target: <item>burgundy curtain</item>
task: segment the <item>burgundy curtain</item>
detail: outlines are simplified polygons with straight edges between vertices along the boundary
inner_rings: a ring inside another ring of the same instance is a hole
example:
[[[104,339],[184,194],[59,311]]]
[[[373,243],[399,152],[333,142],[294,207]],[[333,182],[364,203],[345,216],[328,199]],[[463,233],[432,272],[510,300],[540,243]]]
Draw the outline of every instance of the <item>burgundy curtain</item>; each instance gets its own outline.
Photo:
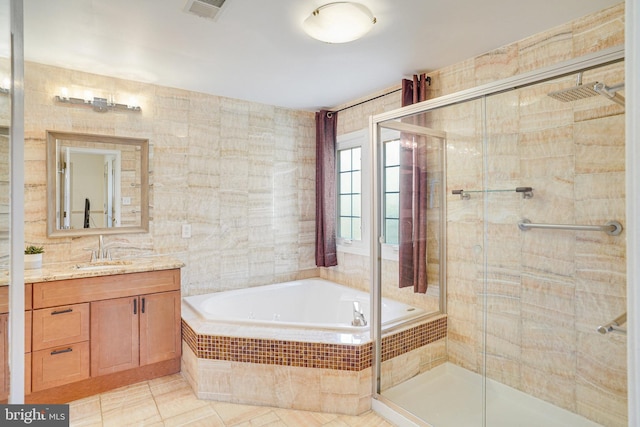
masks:
[[[336,231],[336,141],[337,113],[321,110],[315,114],[316,124],[316,266],[321,267],[337,266]]]
[[[400,224],[399,249],[399,284],[400,288],[413,287],[414,292],[426,293],[427,287],[427,217],[427,191],[426,144],[423,137],[417,136],[412,134],[402,133],[400,147],[400,188],[399,201],[400,205],[399,220]],[[402,106],[408,105],[426,100],[426,89],[431,80],[424,73],[419,76],[414,75],[412,80],[404,79],[402,83]],[[422,116],[417,116],[413,124],[424,125]]]

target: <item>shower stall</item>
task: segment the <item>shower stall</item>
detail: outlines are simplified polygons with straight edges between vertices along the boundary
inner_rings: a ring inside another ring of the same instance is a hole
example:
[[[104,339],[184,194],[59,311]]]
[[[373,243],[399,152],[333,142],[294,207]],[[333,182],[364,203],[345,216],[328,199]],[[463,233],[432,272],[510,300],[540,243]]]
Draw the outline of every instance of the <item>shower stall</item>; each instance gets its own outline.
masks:
[[[383,362],[381,344],[374,346],[374,408],[384,408],[398,424],[438,426],[627,426],[626,321],[624,51],[614,48],[563,63],[372,117],[373,232],[378,238],[371,249],[373,294],[374,342],[381,343],[379,307],[382,296],[429,307],[447,316],[447,337],[442,349],[422,352],[413,364],[390,366]],[[400,175],[407,174],[411,195],[396,205],[395,192],[404,188],[391,173],[388,152],[394,143],[407,152],[407,166],[399,162]],[[415,287],[400,287],[404,269],[427,282]],[[400,258],[387,257],[389,241],[399,233]],[[408,243],[414,250],[408,268],[401,248]]]

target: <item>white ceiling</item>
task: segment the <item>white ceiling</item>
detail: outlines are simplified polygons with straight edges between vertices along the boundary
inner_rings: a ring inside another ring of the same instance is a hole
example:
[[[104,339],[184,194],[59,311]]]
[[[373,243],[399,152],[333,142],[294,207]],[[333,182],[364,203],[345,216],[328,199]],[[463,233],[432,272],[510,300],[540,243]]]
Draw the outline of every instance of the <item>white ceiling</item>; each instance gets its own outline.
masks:
[[[217,20],[204,19],[184,12],[185,0],[25,0],[24,5],[25,55],[26,60],[134,80],[302,110],[316,110],[339,105],[397,84],[403,77],[440,68],[474,56],[618,3],[623,0],[357,0],[370,8],[378,20],[372,31],[360,40],[345,44],[327,44],[311,39],[302,30],[301,23],[314,8],[334,0],[228,0]]]

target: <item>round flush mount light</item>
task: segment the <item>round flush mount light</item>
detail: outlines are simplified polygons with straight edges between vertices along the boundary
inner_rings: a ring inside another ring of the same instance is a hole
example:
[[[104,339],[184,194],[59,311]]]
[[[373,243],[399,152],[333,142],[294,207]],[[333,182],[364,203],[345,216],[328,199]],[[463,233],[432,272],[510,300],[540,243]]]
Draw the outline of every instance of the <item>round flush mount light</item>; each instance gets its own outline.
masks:
[[[358,3],[348,2],[334,2],[318,7],[307,17],[303,23],[303,27],[306,33],[312,37],[318,40],[329,43],[343,43],[352,41],[360,38],[370,31],[373,26],[376,22],[376,19],[367,7]]]

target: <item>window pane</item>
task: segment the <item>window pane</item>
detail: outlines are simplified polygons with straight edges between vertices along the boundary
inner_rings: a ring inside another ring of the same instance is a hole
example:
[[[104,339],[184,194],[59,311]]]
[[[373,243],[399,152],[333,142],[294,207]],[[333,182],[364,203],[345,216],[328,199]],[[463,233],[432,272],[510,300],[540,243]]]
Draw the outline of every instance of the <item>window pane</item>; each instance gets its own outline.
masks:
[[[352,216],[357,217],[361,217],[361,196],[359,195],[353,195],[352,198]]]
[[[339,171],[341,172],[346,171],[350,171],[351,169],[351,151],[350,149],[348,150],[341,150],[339,153]]]
[[[399,140],[392,141],[386,142],[385,147],[385,166],[399,165]]]
[[[352,170],[361,170],[361,149],[362,148],[358,147],[352,149]]]
[[[399,166],[395,166],[393,167],[389,167],[385,169],[385,192],[399,192]]]
[[[353,218],[352,225],[353,240],[360,240],[362,239],[361,226],[361,219],[359,218]]]
[[[348,194],[352,193],[351,172],[342,172],[344,173],[340,173],[340,194]]]
[[[344,218],[340,218],[340,229],[339,234],[341,238],[350,240],[352,239],[351,222],[351,218],[347,217],[342,217]]]
[[[348,195],[341,195],[340,198],[340,215],[341,217],[348,216],[352,216],[352,196]]]
[[[385,195],[385,218],[399,218],[399,193],[391,193]]]
[[[386,219],[385,222],[385,242],[388,244],[398,244],[399,240],[398,227],[399,221],[394,219]]]
[[[352,193],[356,194],[360,194],[361,192],[361,172],[357,171],[352,173]]]

